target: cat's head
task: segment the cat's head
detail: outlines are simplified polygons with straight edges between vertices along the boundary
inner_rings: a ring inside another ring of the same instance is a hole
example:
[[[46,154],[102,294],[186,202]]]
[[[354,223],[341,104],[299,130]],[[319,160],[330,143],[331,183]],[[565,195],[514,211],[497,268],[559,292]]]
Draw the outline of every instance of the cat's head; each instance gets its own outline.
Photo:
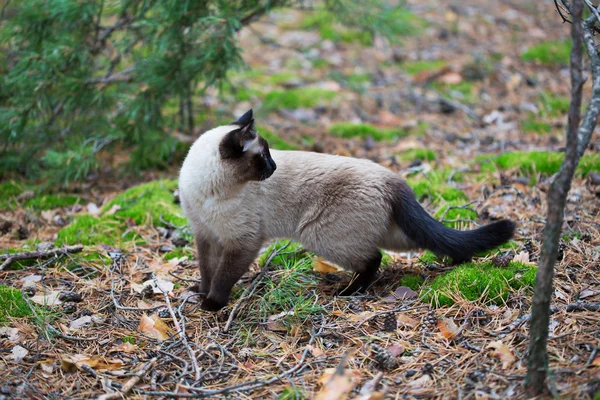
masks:
[[[253,111],[249,110],[230,126],[236,127],[226,134],[221,141],[219,145],[219,151],[221,159],[228,167],[233,169],[236,177],[243,181],[261,181],[270,177],[276,171],[276,165],[270,154],[268,143],[261,137],[258,134],[254,127]]]

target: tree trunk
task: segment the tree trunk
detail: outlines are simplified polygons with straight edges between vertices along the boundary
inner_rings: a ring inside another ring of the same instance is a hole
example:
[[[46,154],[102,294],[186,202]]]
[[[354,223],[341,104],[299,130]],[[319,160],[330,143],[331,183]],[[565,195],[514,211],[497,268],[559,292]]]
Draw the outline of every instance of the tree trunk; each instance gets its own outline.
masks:
[[[543,234],[544,238],[533,298],[527,375],[526,380],[526,394],[531,397],[539,395],[543,392],[548,370],[548,362],[547,345],[551,298],[553,293],[553,272],[558,252],[558,246],[564,218],[564,208],[567,196],[575,170],[579,160],[578,147],[578,135],[582,95],[582,39],[583,33],[581,16],[583,7],[583,0],[573,0],[571,12],[572,16],[571,33],[573,44],[571,55],[571,97],[566,138],[566,154],[560,170],[550,187],[547,199],[547,219]]]

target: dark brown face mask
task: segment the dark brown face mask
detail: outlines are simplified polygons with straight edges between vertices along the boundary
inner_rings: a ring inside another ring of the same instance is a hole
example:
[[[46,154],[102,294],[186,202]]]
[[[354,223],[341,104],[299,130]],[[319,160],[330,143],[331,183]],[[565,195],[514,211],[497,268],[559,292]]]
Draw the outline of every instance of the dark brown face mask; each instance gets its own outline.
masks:
[[[228,133],[223,139],[219,147],[220,156],[224,163],[227,163],[230,168],[234,169],[237,177],[242,181],[262,181],[269,178],[276,171],[276,164],[270,154],[268,144],[264,138],[260,137],[254,127],[253,111],[249,110],[236,121],[231,124],[240,127]]]

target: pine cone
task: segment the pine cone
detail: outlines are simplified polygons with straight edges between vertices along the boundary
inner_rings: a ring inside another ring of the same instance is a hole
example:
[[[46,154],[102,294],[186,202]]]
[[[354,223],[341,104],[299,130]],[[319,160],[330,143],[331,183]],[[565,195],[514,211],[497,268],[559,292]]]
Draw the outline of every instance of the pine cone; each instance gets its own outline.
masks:
[[[566,248],[567,247],[565,242],[561,239],[559,243],[557,256],[557,260],[559,261],[563,260],[564,256],[564,251]]]
[[[386,332],[392,332],[396,330],[397,328],[397,321],[396,316],[394,313],[390,312],[391,313],[386,313],[383,318],[383,330]]]
[[[423,321],[426,326],[431,328],[432,327],[436,326],[437,322],[438,319],[433,310],[432,310],[428,312],[427,316],[425,316],[424,321]]]
[[[515,256],[511,254],[508,255],[499,255],[494,257],[491,261],[494,266],[501,268],[506,268]]]
[[[238,355],[237,355],[240,360],[245,361],[251,358],[254,354],[252,350],[253,349],[247,348],[249,347],[245,347],[239,350]]]
[[[359,299],[355,298],[352,298],[348,304],[348,309],[356,313],[359,313],[363,311],[363,308],[361,303]]]
[[[59,300],[63,301],[64,302],[80,302],[83,300],[81,294],[75,293],[77,292],[68,291],[64,291],[59,294]]]
[[[153,296],[154,292],[152,285],[148,284],[142,290],[140,294],[140,296],[142,299],[147,298]]]
[[[534,248],[533,242],[530,240],[528,240],[522,245],[521,250],[524,251],[528,252],[530,255],[533,254],[535,249]]]
[[[434,371],[434,367],[429,363],[425,363],[422,368],[422,372],[423,374],[432,375]]]
[[[392,355],[389,351],[382,347],[376,344],[371,344],[373,358],[379,368],[383,370],[392,370],[396,368],[398,364],[397,358]]]
[[[62,311],[66,314],[71,314],[77,311],[77,306],[75,302],[65,302],[62,306]]]
[[[471,317],[471,319],[474,324],[479,325],[487,325],[490,321],[491,320],[489,316],[485,310],[481,309],[476,309],[472,312]]]

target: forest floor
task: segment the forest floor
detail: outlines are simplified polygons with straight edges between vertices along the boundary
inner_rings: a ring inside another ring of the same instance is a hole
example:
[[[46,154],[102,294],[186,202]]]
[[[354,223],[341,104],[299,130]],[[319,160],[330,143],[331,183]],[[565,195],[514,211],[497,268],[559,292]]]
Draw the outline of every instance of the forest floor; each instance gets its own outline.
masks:
[[[450,226],[468,229],[505,217],[519,224],[514,242],[454,269],[427,253],[386,254],[380,277],[366,295],[358,298],[334,297],[335,290],[347,283],[351,276],[285,240],[269,246],[235,289],[229,306],[216,314],[200,311],[199,300],[189,289],[199,277],[193,243],[175,196],[177,170],[146,173],[139,181],[99,179],[85,192],[41,195],[27,184],[15,181],[1,183],[0,197],[0,271],[0,398],[58,398],[83,399],[129,391],[130,398],[280,398],[361,399],[408,398],[487,399],[522,398],[529,338],[528,317],[545,216],[545,200],[550,178],[560,167],[569,97],[568,26],[562,24],[551,1],[408,1],[417,32],[396,44],[333,24],[331,15],[321,11],[277,10],[240,33],[244,57],[251,70],[234,73],[223,94],[209,92],[198,99],[197,135],[254,107],[260,134],[276,149],[300,149],[369,158],[403,175],[430,212]],[[549,397],[600,398],[600,313],[600,137],[596,132],[578,170],[567,203],[563,238],[556,270],[549,344],[550,362]],[[33,250],[48,256],[6,261],[10,255]],[[48,250],[83,245],[53,254]]]

